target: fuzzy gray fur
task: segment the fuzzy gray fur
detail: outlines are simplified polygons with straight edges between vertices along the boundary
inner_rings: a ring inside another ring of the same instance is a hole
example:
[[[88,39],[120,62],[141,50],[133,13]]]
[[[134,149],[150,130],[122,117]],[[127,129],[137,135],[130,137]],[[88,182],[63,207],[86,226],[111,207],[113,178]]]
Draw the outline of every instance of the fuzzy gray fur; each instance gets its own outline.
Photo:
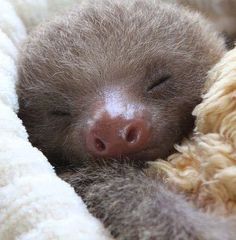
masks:
[[[90,164],[93,160],[85,148],[84,131],[94,103],[103,99],[106,89],[118,88],[123,99],[145,105],[147,111],[151,113],[152,135],[147,148],[135,154],[123,156],[136,162],[155,159],[158,157],[165,158],[174,150],[173,145],[178,142],[192,130],[194,120],[191,114],[193,109],[201,100],[201,92],[206,78],[207,72],[221,57],[225,51],[223,41],[207,22],[197,14],[185,10],[179,7],[155,1],[136,0],[124,1],[112,0],[92,1],[81,8],[77,7],[67,14],[39,27],[28,39],[22,48],[19,60],[19,82],[17,90],[19,96],[20,110],[19,115],[22,119],[29,133],[30,141],[36,146],[41,149],[53,164],[59,164],[71,162],[75,164]],[[151,91],[147,91],[148,87],[161,78],[163,74],[170,74],[171,78]]]
[[[161,178],[151,178],[146,176],[144,172],[124,164],[112,164],[101,167],[97,165],[96,166],[72,170],[62,174],[61,177],[72,185],[77,193],[82,196],[90,212],[100,219],[116,239],[123,240],[215,240],[231,240],[235,239],[236,233],[236,220],[222,219],[205,214],[194,208],[188,200],[173,190],[168,189]]]
[[[209,24],[197,14],[190,12],[179,7],[152,0],[96,0],[76,8],[67,14],[41,26],[32,33],[22,48],[18,66],[19,82],[17,88],[20,106],[19,114],[26,127],[33,145],[41,149],[54,165],[70,164],[81,165],[80,169],[65,171],[59,175],[72,184],[88,205],[91,212],[103,221],[113,235],[119,239],[156,239],[160,240],[195,239],[233,239],[231,233],[231,223],[200,213],[184,198],[165,186],[160,178],[156,179],[147,178],[141,170],[121,164],[121,160],[132,161],[134,165],[160,157],[165,157],[172,152],[174,143],[178,142],[192,130],[194,120],[191,114],[192,110],[201,100],[201,94],[208,70],[221,58],[225,51],[223,40],[214,32]],[[144,104],[152,116],[152,137],[148,148],[141,152],[118,159],[106,159],[105,167],[98,167],[103,160],[92,158],[84,147],[83,133],[94,103],[102,99],[106,88],[118,88],[125,99]],[[165,73],[171,74],[171,78],[151,91],[146,90]]]

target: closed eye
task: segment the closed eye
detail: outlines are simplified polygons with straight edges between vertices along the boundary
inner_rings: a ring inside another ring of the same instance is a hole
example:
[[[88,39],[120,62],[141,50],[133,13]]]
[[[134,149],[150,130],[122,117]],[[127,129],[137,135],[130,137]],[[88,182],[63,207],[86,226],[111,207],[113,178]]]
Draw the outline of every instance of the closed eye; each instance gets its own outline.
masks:
[[[50,112],[51,115],[59,117],[64,117],[71,116],[70,112],[61,110],[54,110]]]
[[[165,75],[164,75],[156,80],[149,86],[148,85],[147,91],[152,91],[152,90],[160,85],[169,79],[170,79],[171,75],[169,74]]]

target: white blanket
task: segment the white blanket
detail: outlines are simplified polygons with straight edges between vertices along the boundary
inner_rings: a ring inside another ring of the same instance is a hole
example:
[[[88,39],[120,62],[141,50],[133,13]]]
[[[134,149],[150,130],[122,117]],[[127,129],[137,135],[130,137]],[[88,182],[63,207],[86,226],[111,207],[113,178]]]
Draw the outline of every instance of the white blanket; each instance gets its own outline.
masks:
[[[15,84],[17,79],[16,66],[17,49],[29,30],[43,20],[56,11],[72,4],[75,0],[0,0],[0,240],[72,240],[100,240],[110,238],[99,221],[90,215],[84,204],[71,187],[56,176],[52,167],[42,153],[31,145],[24,127],[21,121],[16,114],[18,107],[17,97],[15,91]]]

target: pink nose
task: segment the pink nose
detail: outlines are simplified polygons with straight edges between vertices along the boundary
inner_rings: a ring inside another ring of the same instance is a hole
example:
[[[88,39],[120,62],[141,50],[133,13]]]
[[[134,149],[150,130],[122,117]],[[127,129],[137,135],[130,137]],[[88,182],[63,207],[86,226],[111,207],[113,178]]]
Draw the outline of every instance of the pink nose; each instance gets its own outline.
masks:
[[[147,146],[150,135],[150,125],[148,121],[142,118],[126,119],[120,116],[113,118],[106,114],[98,120],[92,124],[86,135],[86,143],[88,151],[94,156],[113,157],[123,156],[130,153],[134,153],[143,150]]]

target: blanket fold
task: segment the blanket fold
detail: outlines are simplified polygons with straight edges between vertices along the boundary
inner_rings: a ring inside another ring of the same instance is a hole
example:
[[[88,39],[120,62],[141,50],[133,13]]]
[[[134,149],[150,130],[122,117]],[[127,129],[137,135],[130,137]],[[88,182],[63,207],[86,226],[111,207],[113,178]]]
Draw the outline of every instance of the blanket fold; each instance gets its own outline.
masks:
[[[44,155],[30,144],[26,131],[16,114],[18,107],[15,85],[17,80],[17,71],[16,60],[19,46],[26,36],[28,31],[37,24],[56,12],[59,8],[68,6],[76,1],[70,0],[1,0],[0,17],[0,240],[43,240],[104,240],[110,238],[99,221],[90,215],[83,202],[69,185],[56,176],[53,168],[49,163]]]
[[[236,214],[236,48],[227,53],[223,58],[209,73],[209,79],[206,85],[207,91],[203,98],[203,102],[196,107],[193,113],[196,117],[196,128],[193,137],[184,141],[181,146],[176,146],[178,153],[172,155],[168,158],[168,162],[162,161],[153,163],[152,167],[158,171],[162,170],[166,175],[167,182],[174,184],[182,191],[186,192],[192,196],[197,206],[215,214],[222,215]]]

